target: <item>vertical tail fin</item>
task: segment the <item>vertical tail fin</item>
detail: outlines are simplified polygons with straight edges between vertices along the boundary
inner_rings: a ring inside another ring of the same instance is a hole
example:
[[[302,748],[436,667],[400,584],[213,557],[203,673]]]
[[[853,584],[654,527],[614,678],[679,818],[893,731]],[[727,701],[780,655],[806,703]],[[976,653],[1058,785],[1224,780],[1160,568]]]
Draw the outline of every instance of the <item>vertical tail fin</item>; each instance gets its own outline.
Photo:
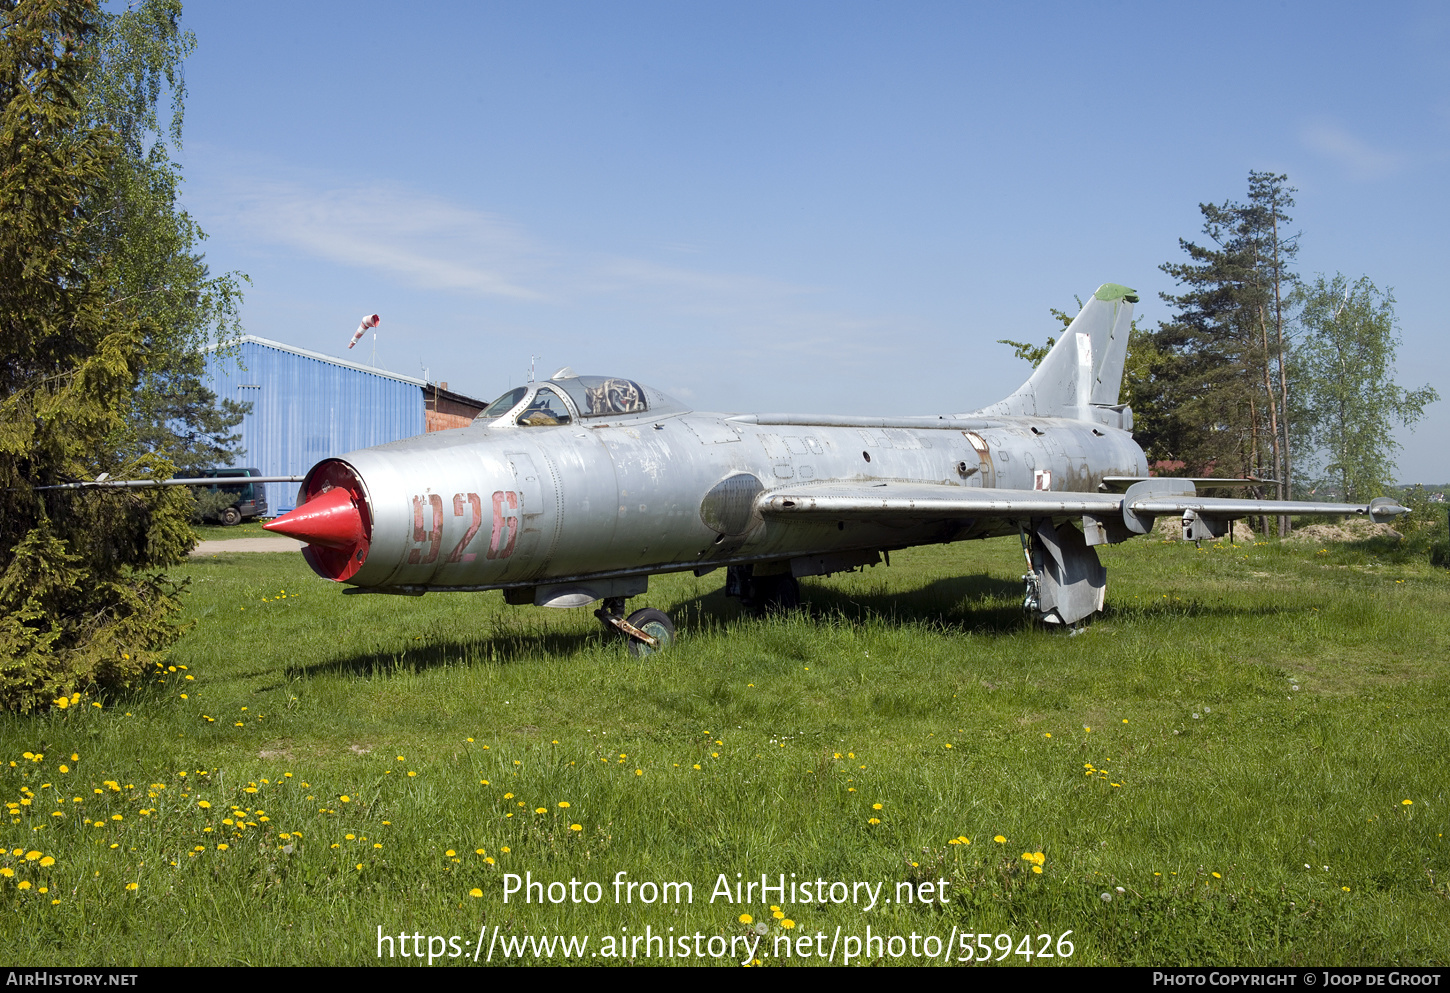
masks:
[[[1100,286],[1023,386],[1007,398],[978,412],[986,415],[1062,417],[1116,423],[1116,416],[1109,418],[1094,408],[1116,408],[1125,364],[1134,303],[1139,299],[1135,290],[1109,282]]]

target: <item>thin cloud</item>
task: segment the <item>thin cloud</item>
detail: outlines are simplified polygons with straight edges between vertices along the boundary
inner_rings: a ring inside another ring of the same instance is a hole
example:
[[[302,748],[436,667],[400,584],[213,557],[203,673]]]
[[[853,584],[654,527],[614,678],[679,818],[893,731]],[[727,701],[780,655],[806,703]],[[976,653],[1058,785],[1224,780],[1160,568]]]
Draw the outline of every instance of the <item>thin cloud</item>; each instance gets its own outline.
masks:
[[[249,237],[262,242],[284,245],[332,262],[376,270],[425,289],[443,289],[524,300],[543,300],[548,295],[536,286],[540,270],[548,267],[547,253],[514,226],[493,215],[452,204],[442,199],[378,185],[318,190],[293,182],[266,182],[233,189],[227,199],[229,220]]]
[[[1316,122],[1300,129],[1300,139],[1306,147],[1335,161],[1354,178],[1364,180],[1382,179],[1405,167],[1406,159],[1403,155],[1375,148],[1339,125],[1329,122]]]
[[[684,313],[724,315],[779,306],[783,300],[811,289],[750,275],[715,272],[622,256],[575,254],[543,244],[506,218],[394,185],[338,186],[325,183],[251,178],[238,180],[210,200],[208,213],[253,242],[284,247],[331,262],[373,270],[413,286],[534,302],[562,303],[580,297],[648,298],[653,304]]]

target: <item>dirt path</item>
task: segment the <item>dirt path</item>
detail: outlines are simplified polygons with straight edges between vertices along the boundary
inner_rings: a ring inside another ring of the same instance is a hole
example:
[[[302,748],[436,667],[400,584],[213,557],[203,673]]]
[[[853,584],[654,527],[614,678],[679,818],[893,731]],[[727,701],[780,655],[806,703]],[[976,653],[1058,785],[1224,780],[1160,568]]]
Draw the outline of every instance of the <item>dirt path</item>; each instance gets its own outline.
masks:
[[[249,537],[233,539],[201,541],[190,553],[190,557],[202,557],[243,552],[293,552],[303,548],[303,542],[294,539],[281,537]]]

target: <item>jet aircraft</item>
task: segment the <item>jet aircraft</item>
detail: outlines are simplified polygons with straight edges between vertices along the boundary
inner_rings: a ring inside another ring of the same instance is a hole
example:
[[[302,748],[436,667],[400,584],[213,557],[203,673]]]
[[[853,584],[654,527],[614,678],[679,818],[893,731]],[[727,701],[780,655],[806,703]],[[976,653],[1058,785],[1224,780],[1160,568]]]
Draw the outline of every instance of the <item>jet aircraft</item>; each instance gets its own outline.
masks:
[[[1107,283],[1099,288],[1024,385],[1005,399],[975,412],[908,417],[701,413],[633,379],[558,372],[550,379],[514,389],[494,401],[471,425],[325,459],[304,476],[297,509],[263,527],[305,541],[304,557],[319,575],[352,587],[344,592],[419,595],[430,592],[502,590],[508,603],[571,608],[601,602],[595,613],[608,629],[621,632],[636,655],[671,645],[676,631],[667,614],[649,607],[626,613],[626,600],[646,594],[652,574],[725,570],[725,593],[755,604],[786,607],[799,603],[798,579],[873,565],[891,550],[1019,533],[1027,558],[1025,609],[1042,622],[1074,626],[1103,607],[1107,576],[1095,548],[1151,531],[1156,516],[1179,517],[1185,539],[1222,537],[1233,519],[1257,514],[1359,514],[1381,521],[1408,511],[1387,497],[1362,505],[1199,497],[1196,485],[1226,481],[1150,477],[1145,453],[1132,438],[1133,412],[1119,401],[1135,291]]]

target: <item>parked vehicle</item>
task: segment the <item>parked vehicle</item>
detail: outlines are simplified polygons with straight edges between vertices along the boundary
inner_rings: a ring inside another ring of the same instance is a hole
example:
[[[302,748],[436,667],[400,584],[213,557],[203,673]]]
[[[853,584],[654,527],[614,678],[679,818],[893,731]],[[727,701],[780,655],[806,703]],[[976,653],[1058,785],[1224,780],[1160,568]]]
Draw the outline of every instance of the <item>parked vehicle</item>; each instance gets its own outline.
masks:
[[[211,513],[222,525],[232,526],[240,523],[244,520],[268,516],[268,510],[264,485],[238,482],[215,485],[207,488],[214,493],[218,492],[236,496],[233,503]],[[196,478],[243,479],[250,477],[260,477],[264,474],[257,468],[243,468],[224,467],[200,470]]]

